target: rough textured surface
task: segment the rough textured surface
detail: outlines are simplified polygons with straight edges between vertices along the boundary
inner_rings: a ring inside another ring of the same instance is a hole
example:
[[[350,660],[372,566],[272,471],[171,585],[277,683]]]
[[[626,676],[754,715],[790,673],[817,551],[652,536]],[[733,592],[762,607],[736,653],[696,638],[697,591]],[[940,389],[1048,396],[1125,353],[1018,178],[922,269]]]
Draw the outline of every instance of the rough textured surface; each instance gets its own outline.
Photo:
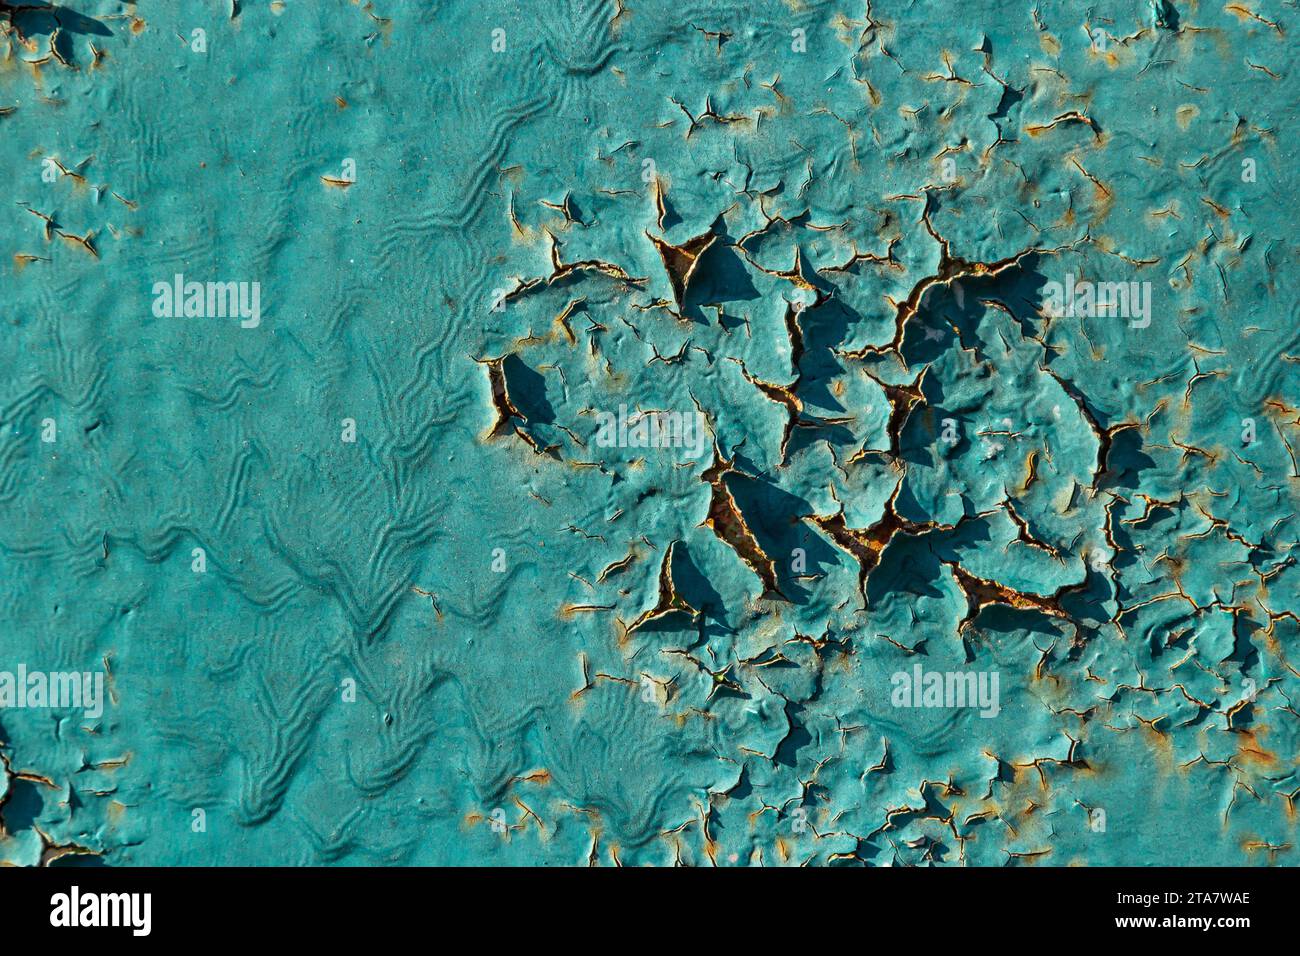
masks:
[[[336,2],[83,3],[0,5],[0,223],[4,332],[0,352],[0,670],[103,672],[111,702],[97,719],[71,708],[0,709],[0,861],[141,863],[1294,864],[1298,737],[1300,338],[1296,301],[1294,3],[988,2]],[[210,316],[159,317],[155,285],[185,279],[260,283],[260,324]],[[895,707],[895,674],[931,671],[1000,676],[996,717],[968,707]],[[701,413],[703,454],[599,441],[601,414]],[[1044,292],[1065,280],[1150,283],[1149,316],[1059,314]]]

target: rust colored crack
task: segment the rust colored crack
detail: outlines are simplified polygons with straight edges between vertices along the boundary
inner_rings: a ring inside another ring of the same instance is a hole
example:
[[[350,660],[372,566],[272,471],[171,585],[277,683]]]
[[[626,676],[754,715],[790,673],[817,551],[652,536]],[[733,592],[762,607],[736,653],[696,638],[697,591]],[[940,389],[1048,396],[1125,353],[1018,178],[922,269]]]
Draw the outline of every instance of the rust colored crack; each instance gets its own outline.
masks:
[[[1096,415],[1092,412],[1084,395],[1071,382],[1059,375],[1048,366],[1040,369],[1053,378],[1075,405],[1099,443],[1091,488],[1094,494],[1097,490],[1099,481],[1109,472],[1109,455],[1116,435],[1124,431],[1141,427],[1139,422],[1127,421],[1106,427],[1102,426]]]
[[[894,335],[889,343],[883,346],[867,346],[857,351],[844,353],[845,357],[860,358],[892,352],[902,360],[901,349],[908,321],[919,312],[924,295],[933,287],[950,285],[956,280],[991,278],[1018,266],[1027,257],[1034,254],[1047,254],[1055,252],[1062,247],[1050,248],[1030,247],[1005,258],[989,263],[968,260],[952,254],[949,241],[937,232],[930,219],[931,193],[927,187],[924,193],[921,221],[927,232],[940,245],[940,259],[934,273],[923,278],[916,283],[907,297],[900,304],[889,300],[895,307]]]
[[[1054,618],[1071,621],[1071,616],[1060,607],[1061,598],[1067,593],[1080,587],[1076,584],[1065,585],[1051,596],[1038,595],[1031,592],[1023,592],[991,580],[982,578],[967,571],[954,561],[942,561],[951,571],[967,602],[967,609],[958,627],[958,632],[962,633],[968,628],[983,609],[990,606],[1001,605],[1020,610],[1035,610]]]
[[[683,309],[687,289],[702,256],[716,241],[718,237],[714,233],[709,232],[690,238],[680,245],[674,245],[660,238],[654,236],[647,231],[645,235],[654,245],[659,254],[670,282],[676,305],[679,311]]]
[[[886,383],[864,368],[863,373],[883,390],[890,409],[890,413],[886,423],[886,430],[889,440],[888,455],[895,460],[899,459],[901,434],[915,408],[926,400],[922,390],[922,382],[929,368],[928,364],[921,370],[913,384],[893,385]],[[880,454],[879,450],[864,448],[850,458],[851,463],[871,454]]]
[[[935,530],[951,530],[954,526],[942,525],[936,522],[915,522],[900,515],[897,510],[897,501],[906,476],[900,477],[883,510],[881,517],[866,529],[851,528],[847,525],[842,502],[838,513],[829,516],[813,515],[806,516],[839,547],[857,560],[859,567],[859,592],[866,604],[866,579],[879,565],[884,551],[898,533],[915,535]],[[832,488],[832,496],[838,501]]]
[[[693,621],[699,620],[700,612],[689,604],[677,591],[673,577],[672,562],[678,541],[674,540],[667,548],[661,563],[658,578],[658,591],[655,605],[638,616],[624,631],[624,639],[643,626],[674,613],[689,614]],[[633,555],[629,554],[623,564],[631,561]],[[601,578],[605,576],[603,572]]]
[[[475,358],[476,362],[484,366],[487,370],[492,396],[491,400],[495,418],[489,430],[489,437],[494,438],[513,433],[525,442],[535,453],[559,459],[558,445],[544,446],[524,428],[528,423],[527,417],[516,407],[509,394],[504,363],[513,353],[508,353],[495,359]]]
[[[715,444],[713,464],[701,474],[701,480],[710,485],[712,492],[708,514],[702,525],[710,528],[719,539],[732,548],[763,584],[763,598],[773,597],[788,600],[779,588],[774,562],[763,550],[745,521],[725,480],[726,475],[738,472],[732,459],[724,460]]]
[[[593,272],[633,286],[641,286],[647,281],[647,277],[633,277],[621,267],[616,264],[597,259],[581,260],[569,263],[564,263],[560,254],[559,240],[549,230],[545,230],[549,240],[549,250],[552,267],[552,275],[545,281],[548,286],[577,274],[585,272]]]

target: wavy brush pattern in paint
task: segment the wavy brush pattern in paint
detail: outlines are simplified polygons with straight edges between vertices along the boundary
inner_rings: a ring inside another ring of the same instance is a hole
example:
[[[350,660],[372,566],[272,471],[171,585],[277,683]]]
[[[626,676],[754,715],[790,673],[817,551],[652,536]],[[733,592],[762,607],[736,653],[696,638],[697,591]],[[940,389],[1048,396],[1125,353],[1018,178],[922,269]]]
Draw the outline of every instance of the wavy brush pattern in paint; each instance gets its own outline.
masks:
[[[0,859],[8,863],[1089,864],[1293,864],[1300,742],[1297,313],[1292,3],[987,3],[384,3],[84,3],[0,5],[0,237],[5,330],[0,359]],[[18,665],[45,674],[103,674],[104,713],[3,695]],[[188,296],[185,283],[257,283],[257,323],[213,295]],[[180,274],[182,295],[162,309],[157,296]]]

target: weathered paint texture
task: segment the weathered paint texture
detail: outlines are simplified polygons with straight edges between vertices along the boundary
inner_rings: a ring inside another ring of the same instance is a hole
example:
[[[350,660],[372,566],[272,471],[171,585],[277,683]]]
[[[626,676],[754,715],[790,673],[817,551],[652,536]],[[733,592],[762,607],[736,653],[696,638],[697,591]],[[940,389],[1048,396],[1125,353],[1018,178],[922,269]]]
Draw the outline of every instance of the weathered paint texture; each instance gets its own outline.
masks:
[[[199,864],[1294,864],[1300,746],[1300,312],[1297,308],[1294,2],[705,2],[698,0],[79,2],[0,6],[0,672],[102,676],[103,711],[0,694],[0,860],[10,863]]]

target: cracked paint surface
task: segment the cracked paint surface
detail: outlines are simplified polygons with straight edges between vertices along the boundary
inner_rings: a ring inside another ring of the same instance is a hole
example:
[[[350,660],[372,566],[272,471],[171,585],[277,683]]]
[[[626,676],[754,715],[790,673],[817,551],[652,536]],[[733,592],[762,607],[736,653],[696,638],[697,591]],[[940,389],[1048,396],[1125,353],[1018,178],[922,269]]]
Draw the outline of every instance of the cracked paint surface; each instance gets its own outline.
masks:
[[[103,672],[110,701],[98,719],[69,708],[0,708],[0,860],[8,863],[209,864],[1293,864],[1298,747],[1300,336],[1296,306],[1294,4],[769,2],[206,3],[85,3],[0,5],[0,155],[9,201],[0,206],[4,335],[0,353],[0,670]],[[186,279],[260,283],[261,319],[157,317],[154,284]],[[966,707],[895,707],[894,674],[998,674],[997,716]],[[703,454],[600,440],[599,421],[624,405],[632,417],[675,412],[706,422]],[[1069,276],[1083,283],[1150,283],[1150,320],[1051,309],[1044,291]]]

